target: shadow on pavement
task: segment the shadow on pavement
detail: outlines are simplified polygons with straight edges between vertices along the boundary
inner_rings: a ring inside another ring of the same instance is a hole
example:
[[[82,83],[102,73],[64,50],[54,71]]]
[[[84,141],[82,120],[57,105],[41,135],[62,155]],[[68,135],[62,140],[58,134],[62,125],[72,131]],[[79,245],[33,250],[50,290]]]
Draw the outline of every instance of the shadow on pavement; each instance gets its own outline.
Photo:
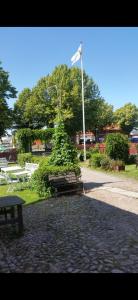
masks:
[[[26,265],[29,260],[32,270],[35,265],[35,272],[40,272],[42,267],[43,272],[48,272],[53,273],[56,267],[58,272],[78,272],[99,272],[117,272],[118,269],[124,272],[138,272],[137,254],[138,244],[138,217],[136,214],[126,211],[85,195],[74,195],[70,196],[64,196],[54,199],[54,198],[37,203],[31,207],[24,207],[24,224],[25,230],[23,239],[18,239],[11,241],[8,236],[0,235],[0,243],[5,254],[5,258],[8,262],[9,257],[16,261],[16,253],[20,252],[20,260],[18,260],[18,270],[22,264],[24,272],[28,272]],[[52,263],[53,269],[49,269]],[[16,262],[14,271],[16,271]],[[36,263],[37,256],[37,265]]]

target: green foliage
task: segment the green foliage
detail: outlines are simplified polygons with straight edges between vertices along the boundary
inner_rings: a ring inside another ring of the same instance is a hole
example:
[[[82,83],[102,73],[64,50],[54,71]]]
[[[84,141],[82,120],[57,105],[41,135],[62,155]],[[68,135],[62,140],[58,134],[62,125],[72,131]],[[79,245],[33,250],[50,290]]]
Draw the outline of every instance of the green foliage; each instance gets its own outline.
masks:
[[[7,103],[6,100],[11,98],[15,98],[16,96],[17,91],[16,90],[11,84],[9,80],[9,73],[7,72],[0,66],[0,138],[3,134],[4,135],[6,129],[10,128],[10,127],[12,124],[12,110],[9,108]]]
[[[97,142],[94,147],[89,149],[89,151],[91,154],[92,155],[95,153],[99,153],[99,144]]]
[[[84,150],[78,150],[78,157],[80,161],[84,161]],[[91,153],[88,149],[86,152],[86,159],[89,159],[91,157]]]
[[[40,139],[42,141],[47,141],[51,140],[52,136],[55,131],[55,128],[48,128],[46,129],[38,129],[32,130],[32,138],[33,140],[38,139]]]
[[[113,121],[114,120],[113,115],[113,106],[108,104],[104,99],[99,97],[99,98],[94,99],[90,100],[85,100],[85,112],[86,118],[85,116],[86,124],[86,130],[90,130],[95,131],[96,129],[100,130],[107,125],[110,125]]]
[[[26,181],[26,182],[17,183],[14,187],[14,192],[17,191],[22,191],[27,190],[31,188],[30,181]]]
[[[29,88],[25,88],[19,95],[17,100],[14,105],[14,111],[13,111],[15,123],[16,123],[18,128],[28,128],[29,126],[29,122],[27,118],[25,116],[26,104],[29,99],[30,99],[31,95],[31,90]]]
[[[50,164],[57,166],[67,165],[69,164],[73,164],[77,163],[77,151],[74,146],[71,142],[69,137],[65,131],[63,122],[60,121],[58,125],[55,129],[55,133],[53,134],[53,138],[52,142],[53,146],[52,153],[50,158],[49,163]]]
[[[117,166],[118,167],[124,167],[125,165],[124,161],[120,160],[111,160],[110,166],[112,170],[115,170]]]
[[[12,112],[10,108],[9,108],[5,99],[0,99],[0,137],[4,135],[6,131],[5,130],[11,126],[12,122]]]
[[[102,130],[106,125],[109,125],[113,123],[114,122],[113,107],[113,106],[109,104],[102,98],[100,99],[98,99],[97,104],[98,105],[97,109],[97,113],[96,128],[98,128],[98,130]]]
[[[129,164],[135,164],[136,160],[136,156],[138,155],[130,154],[132,155],[129,155],[127,163],[127,164],[131,165]]]
[[[20,153],[19,155],[18,153],[17,160],[19,165],[23,167],[24,167],[26,162],[27,162],[31,163],[32,161],[32,156],[33,158],[32,153]]]
[[[55,67],[55,68],[51,74],[40,79],[32,90],[26,88],[20,93],[14,107],[14,112],[15,120],[19,128],[28,127],[32,129],[39,129],[46,125],[49,127],[53,127],[57,120],[57,117],[61,115],[62,110],[62,116],[65,126],[65,130],[70,136],[76,132],[82,130],[82,111],[81,78],[81,69],[76,67],[68,68],[66,64]],[[92,130],[96,128],[100,129],[104,126],[113,122],[113,107],[106,102],[100,95],[99,89],[94,80],[87,75],[84,70],[83,77],[84,75],[84,94],[85,108],[86,126],[86,130]]]
[[[9,80],[9,73],[5,71],[4,70],[0,65],[0,99],[6,99],[15,98],[17,93],[16,89],[11,84]],[[0,64],[1,66],[1,61]]]
[[[125,133],[129,134],[132,129],[137,125],[138,119],[138,109],[135,105],[131,103],[127,103],[122,107],[116,110],[114,114],[115,122],[120,125],[120,126],[124,132]]]
[[[89,161],[89,165],[95,167],[101,167],[101,162],[105,157],[105,155],[100,153],[94,153],[91,157]]]
[[[24,167],[26,162],[33,163],[40,163],[38,164],[43,163],[41,164],[48,162],[49,158],[50,157],[40,156],[36,156],[31,153],[20,153],[19,155],[18,153],[17,160],[19,165],[23,167]]]
[[[46,161],[45,163],[41,163],[39,167],[34,173],[31,178],[31,185],[33,190],[37,191],[40,197],[41,196],[49,197],[53,194],[53,190],[51,186],[50,185],[49,179],[49,175],[63,175],[68,174],[68,173],[73,171],[78,176],[80,175],[81,171],[78,165],[57,166],[48,165]]]
[[[136,164],[136,163],[138,159],[138,154],[134,154],[136,155],[132,154],[130,155],[129,155],[127,163],[127,164],[131,165],[129,164]]]
[[[102,169],[109,170],[111,169],[111,159],[107,156],[106,156],[101,160],[100,164]]]
[[[44,130],[45,129],[37,130],[39,129],[32,130],[29,128],[22,128],[24,129],[19,129],[16,133],[16,137],[18,141],[19,147],[20,152],[24,152],[23,153],[31,151],[31,146],[33,141],[37,139],[40,139],[41,141],[45,141],[45,142],[50,140],[51,139],[53,134],[55,130],[54,128],[48,128]]]
[[[111,133],[112,134],[108,134],[106,138],[106,148],[105,150],[107,155],[112,159],[118,160],[116,159],[122,160],[127,163],[129,151],[128,138],[122,134],[118,133],[115,134]]]
[[[32,137],[32,130],[29,128],[22,128],[24,129],[19,129],[16,133],[16,137],[18,142],[19,150],[20,152],[25,153],[31,151],[31,145],[33,140]]]
[[[48,76],[47,76],[43,78],[42,78],[32,90],[26,88],[20,93],[18,98],[15,104],[14,105],[14,114],[16,123],[19,129],[20,128],[28,127],[32,129],[39,129],[45,126],[50,124],[50,128],[52,123],[54,113],[51,104],[46,93],[48,80]]]
[[[42,161],[42,163],[45,162],[43,163],[48,162],[49,158],[49,155],[48,157],[39,155],[40,156],[32,155],[31,163],[32,161],[32,163],[36,163],[40,164]]]

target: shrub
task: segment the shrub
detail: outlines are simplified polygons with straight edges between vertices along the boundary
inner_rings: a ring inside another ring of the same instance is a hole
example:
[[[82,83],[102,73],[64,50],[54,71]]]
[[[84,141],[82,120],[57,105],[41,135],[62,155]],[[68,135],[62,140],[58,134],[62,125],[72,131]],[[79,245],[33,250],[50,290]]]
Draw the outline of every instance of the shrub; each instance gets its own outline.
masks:
[[[22,153],[18,154],[17,160],[19,165],[22,165],[20,166],[24,167],[26,162],[33,163],[39,163],[43,162],[45,162],[43,163],[48,162],[49,158],[50,157],[40,156],[36,156],[31,154],[33,153],[28,152],[30,153]]]
[[[80,161],[84,161],[84,151],[83,150],[79,150],[78,153],[78,157]],[[89,159],[91,156],[91,152],[90,151],[86,151],[86,159]]]
[[[66,174],[72,171],[74,171],[76,175],[80,175],[81,171],[79,166],[77,165],[60,166],[56,166],[48,165],[46,162],[44,163],[41,162],[39,167],[34,173],[31,178],[31,186],[33,190],[34,190],[41,196],[47,197],[52,196],[53,192],[53,190],[49,182],[49,175],[57,175]]]
[[[127,162],[128,158],[129,151],[128,138],[122,134],[121,133],[111,134],[113,133],[109,134],[108,134],[106,138],[106,153],[111,159],[120,160],[124,160],[122,161]]]
[[[95,147],[89,149],[89,151],[91,154],[98,153],[99,153],[99,145],[98,142],[95,146]]]
[[[49,155],[48,157],[44,156],[39,156],[33,155],[31,161],[32,163],[36,163],[40,164],[38,163],[45,162],[43,163],[48,162],[49,158]]]
[[[111,160],[111,169],[114,170],[118,168],[116,167],[125,167],[125,165],[124,161],[120,160]]]
[[[132,154],[130,155],[129,155],[127,163],[130,164],[135,164],[137,155]]]
[[[105,159],[105,155],[100,153],[94,153],[91,157],[89,162],[90,166],[99,167],[101,166],[101,162],[104,157]]]
[[[111,168],[111,159],[110,158],[106,156],[106,157],[103,158],[100,163],[101,164],[101,168],[105,169],[106,170],[110,170]]]
[[[17,159],[19,165],[23,167],[24,167],[26,162],[32,162],[32,153],[28,152],[30,153],[22,153],[18,154]]]

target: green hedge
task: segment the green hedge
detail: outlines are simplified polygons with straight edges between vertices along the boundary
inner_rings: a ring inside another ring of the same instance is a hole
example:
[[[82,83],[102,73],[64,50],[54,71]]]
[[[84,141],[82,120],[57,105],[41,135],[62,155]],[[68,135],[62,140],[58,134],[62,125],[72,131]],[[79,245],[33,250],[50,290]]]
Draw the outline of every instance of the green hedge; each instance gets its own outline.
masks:
[[[23,153],[30,152],[31,150],[31,146],[33,141],[39,139],[46,142],[50,140],[51,140],[52,136],[55,131],[55,128],[48,128],[44,130],[42,129],[38,129],[22,128],[24,129],[19,129],[16,133],[16,137],[18,141],[19,147],[20,152]]]
[[[51,156],[41,156],[33,155],[32,158],[31,162],[33,163],[37,163],[40,164],[42,162],[48,162],[48,161],[50,157]]]
[[[67,174],[70,172],[74,171],[76,175],[80,175],[81,173],[80,167],[77,165],[60,166],[56,166],[48,165],[48,163],[47,162],[43,163],[41,162],[39,167],[34,173],[31,178],[31,188],[37,192],[39,196],[49,197],[52,196],[53,192],[49,182],[49,175],[62,175]]]
[[[30,162],[31,164],[32,160],[32,153],[21,153],[17,155],[17,161],[20,166],[24,167],[26,162]]]
[[[17,160],[19,165],[23,167],[24,167],[26,162],[33,163],[40,163],[44,161],[44,162],[48,161],[49,157],[41,156],[36,156],[31,153],[20,153],[19,155],[18,153]]]

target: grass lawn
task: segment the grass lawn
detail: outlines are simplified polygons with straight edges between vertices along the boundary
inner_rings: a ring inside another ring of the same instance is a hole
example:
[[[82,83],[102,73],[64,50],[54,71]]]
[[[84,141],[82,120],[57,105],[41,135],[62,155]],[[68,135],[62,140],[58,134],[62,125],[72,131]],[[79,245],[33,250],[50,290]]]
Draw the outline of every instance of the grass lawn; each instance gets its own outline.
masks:
[[[35,192],[28,189],[27,189],[20,191],[7,192],[8,186],[9,185],[1,185],[0,188],[0,197],[5,196],[15,195],[20,197],[21,198],[25,201],[25,205],[32,204],[32,203],[40,201],[45,199],[46,198],[41,198],[41,200],[36,192],[35,194]]]
[[[121,171],[119,172],[121,176],[122,175],[126,177],[131,178],[138,180],[138,167],[137,169],[135,164],[131,164],[133,165],[126,165],[125,167],[125,171]],[[115,171],[114,173],[116,173]]]
[[[45,199],[46,198],[39,198],[38,194],[36,192],[32,191],[29,189],[25,189],[21,191],[19,191],[7,192],[9,185],[0,185],[0,197],[5,196],[15,195],[20,197],[21,198],[25,201],[25,205],[31,204]],[[15,166],[18,164],[14,163],[9,163],[8,166]]]

